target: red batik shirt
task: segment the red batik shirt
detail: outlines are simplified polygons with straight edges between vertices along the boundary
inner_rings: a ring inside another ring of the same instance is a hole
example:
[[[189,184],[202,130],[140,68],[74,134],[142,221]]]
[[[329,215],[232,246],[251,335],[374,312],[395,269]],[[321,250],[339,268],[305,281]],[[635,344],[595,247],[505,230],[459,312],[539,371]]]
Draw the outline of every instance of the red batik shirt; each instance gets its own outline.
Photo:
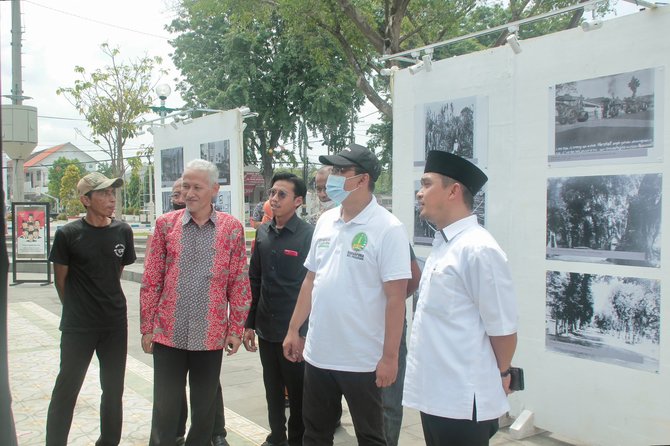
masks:
[[[247,269],[244,228],[238,220],[223,212],[212,211],[210,218],[202,227],[193,221],[187,209],[163,214],[157,219],[152,241],[147,255],[140,294],[141,318],[141,334],[153,333],[153,341],[171,347],[193,351],[224,349],[227,335],[242,337],[251,299]]]

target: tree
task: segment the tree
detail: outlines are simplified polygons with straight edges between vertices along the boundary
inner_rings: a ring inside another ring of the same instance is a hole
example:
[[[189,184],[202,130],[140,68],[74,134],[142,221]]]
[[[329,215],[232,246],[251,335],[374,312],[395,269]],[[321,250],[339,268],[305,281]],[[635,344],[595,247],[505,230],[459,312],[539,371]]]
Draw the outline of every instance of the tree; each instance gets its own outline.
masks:
[[[80,161],[75,159],[69,159],[65,157],[60,157],[54,161],[52,165],[48,170],[48,190],[49,194],[55,197],[60,197],[61,185],[61,181],[68,166],[72,165],[76,167],[81,177],[85,174],[85,170]]]
[[[639,79],[634,76],[633,75],[630,81],[629,80],[628,86],[632,92],[633,99],[636,95],[637,89],[639,88],[640,84],[640,83]]]
[[[163,61],[158,57],[151,58],[147,56],[125,63],[118,60],[120,51],[106,43],[101,45],[102,51],[110,60],[109,65],[97,69],[89,74],[82,66],[76,66],[75,71],[82,78],[75,80],[74,87],[62,87],[57,89],[57,94],[61,94],[87,119],[91,132],[91,137],[84,137],[98,146],[110,156],[113,176],[122,177],[125,169],[123,151],[126,142],[137,134],[138,128],[137,121],[140,116],[149,110],[152,100],[151,93],[155,84],[152,80],[155,68]],[[121,191],[117,189],[116,215],[122,215]]]
[[[109,178],[113,177],[113,171],[111,163],[103,162],[99,163],[97,167],[97,171]]]
[[[82,176],[78,168],[74,165],[70,165],[65,168],[61,181],[60,197],[61,203],[66,212],[67,216],[74,216],[85,210],[81,203],[77,189],[77,184]]]
[[[123,193],[124,197],[124,203],[125,213],[135,215],[139,213],[139,209],[141,205],[141,197],[142,189],[141,191],[140,171],[142,167],[142,163],[140,158],[137,156],[128,159],[128,163],[131,167],[130,179],[125,186]]]
[[[307,136],[316,132],[323,135],[325,144],[332,150],[340,149],[349,141],[350,123],[363,100],[346,65],[337,52],[333,52],[327,60],[317,60],[311,57],[300,40],[288,34],[284,21],[276,14],[261,15],[239,26],[233,26],[227,11],[217,2],[182,0],[180,15],[168,28],[178,36],[171,42],[175,49],[173,60],[185,79],[177,87],[191,106],[221,109],[229,109],[247,105],[260,116],[246,120],[244,138],[246,163],[256,163],[260,158],[261,170],[268,185],[276,164],[298,165],[295,150],[281,150],[282,141],[297,137],[306,142]]]

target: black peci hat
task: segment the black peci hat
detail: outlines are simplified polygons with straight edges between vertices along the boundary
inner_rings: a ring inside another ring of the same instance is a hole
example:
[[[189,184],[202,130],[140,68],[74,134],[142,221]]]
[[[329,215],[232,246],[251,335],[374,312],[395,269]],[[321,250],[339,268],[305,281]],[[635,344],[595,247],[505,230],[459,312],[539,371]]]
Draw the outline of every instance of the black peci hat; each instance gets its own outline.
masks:
[[[377,180],[381,172],[381,166],[379,161],[375,154],[365,147],[357,144],[351,144],[336,155],[323,155],[319,157],[319,161],[324,165],[337,166],[358,166],[371,176],[373,181]]]
[[[442,174],[455,180],[467,187],[473,196],[482,189],[488,178],[478,167],[466,159],[454,154],[443,151],[434,150],[428,152],[424,169],[424,173],[430,173],[430,172]]]

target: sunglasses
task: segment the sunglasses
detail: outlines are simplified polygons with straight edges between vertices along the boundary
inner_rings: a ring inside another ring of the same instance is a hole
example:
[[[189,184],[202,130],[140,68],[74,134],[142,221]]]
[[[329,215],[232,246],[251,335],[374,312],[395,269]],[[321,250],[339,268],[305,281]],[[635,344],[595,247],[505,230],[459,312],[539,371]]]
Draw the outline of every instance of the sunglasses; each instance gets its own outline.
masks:
[[[273,188],[268,190],[268,198],[273,198],[276,194],[280,200],[281,200],[285,199],[288,195],[289,194],[285,191],[280,189],[277,189]]]

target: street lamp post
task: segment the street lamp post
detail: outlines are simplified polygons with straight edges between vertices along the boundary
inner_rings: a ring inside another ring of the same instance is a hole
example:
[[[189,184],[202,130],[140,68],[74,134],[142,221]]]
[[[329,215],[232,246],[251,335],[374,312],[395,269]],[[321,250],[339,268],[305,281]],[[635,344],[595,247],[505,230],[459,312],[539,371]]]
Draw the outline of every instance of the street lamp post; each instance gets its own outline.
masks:
[[[156,86],[155,91],[160,100],[160,107],[151,107],[152,111],[158,113],[160,117],[160,125],[164,127],[166,114],[171,110],[165,107],[165,102],[171,91],[170,85],[165,84],[160,84]],[[149,194],[150,194],[148,206],[149,218],[150,224],[153,225],[155,220],[155,206],[153,198],[153,170],[150,155],[147,154],[149,166]]]

